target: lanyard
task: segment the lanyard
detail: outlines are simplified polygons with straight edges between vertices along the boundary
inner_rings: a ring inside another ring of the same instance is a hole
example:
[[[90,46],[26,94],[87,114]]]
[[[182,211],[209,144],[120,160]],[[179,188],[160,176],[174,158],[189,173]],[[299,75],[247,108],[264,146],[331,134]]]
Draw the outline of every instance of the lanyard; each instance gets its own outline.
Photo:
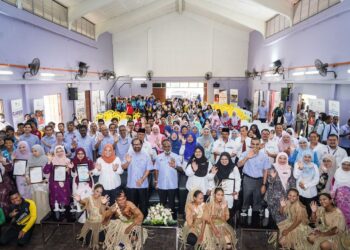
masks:
[[[328,152],[329,155],[330,153],[330,148],[331,147],[327,146]],[[332,154],[334,156],[337,151],[338,147],[337,148]]]

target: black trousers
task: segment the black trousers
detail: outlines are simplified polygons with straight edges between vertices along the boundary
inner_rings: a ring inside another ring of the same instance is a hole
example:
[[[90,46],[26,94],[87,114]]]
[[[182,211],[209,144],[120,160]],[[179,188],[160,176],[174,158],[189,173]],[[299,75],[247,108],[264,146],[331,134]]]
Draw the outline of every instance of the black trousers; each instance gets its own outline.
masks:
[[[162,205],[167,207],[171,209],[174,214],[175,214],[175,197],[178,190],[179,189],[170,189],[166,190],[162,189],[158,189],[158,191],[160,202]]]
[[[127,188],[127,196],[128,200],[132,202],[140,209],[144,216],[145,218],[147,215],[148,197],[148,189],[146,188],[139,188],[141,189],[133,188]]]
[[[262,207],[262,195],[260,189],[263,183],[263,178],[253,178],[247,175],[244,175],[243,182],[243,202],[242,209],[248,209],[250,205],[251,206],[253,211],[259,211]]]
[[[22,229],[23,227],[15,225],[11,225],[6,231],[2,233],[0,241],[0,245],[5,245],[11,242],[12,241],[16,241],[18,246],[24,246],[28,244],[31,238],[33,230],[34,230],[34,226],[27,232],[24,234],[23,238],[19,239],[18,238],[19,233]]]
[[[266,120],[268,119],[264,118],[259,118],[259,119],[262,123],[266,123]]]

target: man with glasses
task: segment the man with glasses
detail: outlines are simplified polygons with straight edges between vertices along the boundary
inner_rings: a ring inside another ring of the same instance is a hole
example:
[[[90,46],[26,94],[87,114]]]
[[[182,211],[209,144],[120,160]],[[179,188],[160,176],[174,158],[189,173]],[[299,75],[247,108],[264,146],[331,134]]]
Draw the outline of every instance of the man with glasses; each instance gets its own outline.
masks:
[[[257,138],[252,138],[250,149],[243,153],[242,154],[237,164],[239,168],[243,168],[243,201],[242,210],[246,210],[252,205],[253,211],[258,211],[262,209],[262,196],[266,191],[267,175],[267,171],[271,165],[268,157],[264,151],[260,150],[260,140]],[[253,200],[253,203],[250,201]]]
[[[332,134],[328,136],[326,149],[324,153],[324,154],[328,154],[326,153],[333,155],[334,158],[335,156],[336,162],[337,164],[341,163],[344,158],[347,157],[347,152],[342,148],[338,146],[339,141],[338,140],[338,136],[333,134]]]
[[[216,162],[221,154],[221,153],[225,152],[229,153],[232,158],[233,158],[233,162],[235,162],[235,160],[238,150],[239,152],[240,144],[235,142],[229,138],[229,128],[222,128],[221,134],[220,138],[213,143],[213,149],[214,159]]]
[[[155,162],[155,186],[158,191],[159,196],[161,204],[168,207],[172,210],[175,216],[175,196],[177,192],[178,188],[178,173],[176,168],[181,168],[181,160],[180,156],[172,152],[171,151],[171,143],[168,139],[162,140],[162,144],[164,152],[157,156]]]
[[[110,144],[114,145],[113,144],[115,143],[115,139],[111,136],[110,137],[109,131],[106,125],[102,125],[101,128],[101,134],[96,137],[96,139],[94,147],[97,151],[99,157],[100,156],[102,155],[102,151],[105,145]]]
[[[142,150],[146,152],[151,158],[151,159],[153,163],[156,157],[157,157],[157,153],[155,149],[152,148],[151,144],[147,141],[145,139],[145,129],[141,127],[137,133],[137,138],[142,141]],[[132,147],[129,147],[128,153],[130,153],[133,149]]]
[[[145,216],[147,215],[148,193],[148,189],[149,185],[148,178],[150,171],[154,169],[150,156],[144,151],[142,151],[142,141],[137,138],[133,139],[131,144],[133,149],[130,154],[126,154],[124,162],[122,165],[123,169],[127,170],[128,174],[127,179],[127,196],[129,200],[139,207],[142,212]]]
[[[269,140],[270,135],[270,131],[267,129],[263,129],[261,132],[261,149],[266,153],[269,158],[271,164],[274,163],[276,157],[278,153],[279,152],[277,143],[275,141]]]
[[[125,160],[125,156],[127,153],[130,147],[132,139],[131,138],[127,136],[127,130],[125,125],[120,125],[119,128],[119,137],[117,142],[115,146],[116,155],[119,157],[122,162]]]

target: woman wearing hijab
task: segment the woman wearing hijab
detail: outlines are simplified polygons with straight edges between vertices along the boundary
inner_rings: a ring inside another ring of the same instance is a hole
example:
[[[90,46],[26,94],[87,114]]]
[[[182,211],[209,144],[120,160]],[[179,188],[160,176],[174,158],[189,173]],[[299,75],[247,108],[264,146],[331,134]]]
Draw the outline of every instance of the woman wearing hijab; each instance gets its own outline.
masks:
[[[240,129],[241,121],[239,117],[237,116],[236,111],[233,111],[231,119],[231,128],[229,129],[235,129],[239,131]]]
[[[189,134],[188,127],[183,125],[182,127],[181,125],[180,132],[180,137],[182,137],[186,139],[187,135]]]
[[[296,188],[296,181],[293,175],[293,171],[292,167],[288,163],[288,156],[285,152],[281,152],[277,154],[276,163],[274,163],[269,171],[268,179],[267,180],[269,184],[265,196],[270,213],[275,222],[278,223],[286,219],[286,216],[280,213],[280,202],[281,198],[287,199],[287,193],[290,188]]]
[[[178,155],[180,154],[180,150],[182,143],[179,137],[177,132],[173,131],[170,135],[169,139],[170,139],[171,144],[172,148],[172,152]]]
[[[313,158],[314,152],[309,149],[304,151],[303,150],[301,161],[297,161],[294,166],[293,174],[296,179],[296,187],[300,194],[300,200],[306,208],[309,216],[311,215],[310,202],[317,200],[317,189],[316,187],[319,181],[319,171],[317,165],[313,163]]]
[[[210,159],[212,155],[212,152],[214,140],[211,135],[210,133],[210,129],[208,128],[204,128],[202,131],[202,136],[200,136],[197,140],[197,145],[199,145],[203,147],[205,151],[205,155],[207,159]]]
[[[229,116],[227,111],[224,111],[222,116],[221,119],[221,124],[225,127],[230,127],[231,125],[231,118]]]
[[[151,133],[147,138],[148,142],[151,144],[152,148],[154,148],[158,151],[156,152],[160,152],[162,151],[161,146],[162,140],[165,138],[163,134],[160,133],[160,130],[158,125],[154,124],[152,128],[152,132]]]
[[[210,118],[211,122],[211,128],[213,129],[218,130],[221,125],[222,125],[221,122],[220,118],[217,111],[215,109],[212,114],[211,114],[209,118]]]
[[[197,138],[196,137],[193,133],[189,133],[185,140],[183,137],[182,141],[182,145],[180,151],[180,155],[183,156],[183,166],[187,166],[187,164],[193,155],[196,147],[197,142]]]
[[[121,184],[121,180],[120,176],[123,172],[120,159],[116,155],[112,144],[106,144],[103,149],[102,156],[97,159],[95,168],[93,172],[95,176],[96,175],[100,177],[98,183],[103,185],[104,189],[103,195],[109,195],[111,204],[115,202],[117,192]]]
[[[202,146],[196,146],[193,154],[188,161],[187,165],[185,169],[185,174],[189,177],[186,184],[186,188],[189,192],[194,189],[198,189],[205,194],[209,195],[210,188],[209,181],[214,179],[214,174],[210,172],[212,165],[205,156],[205,152]]]
[[[44,176],[44,181],[40,183],[37,183],[31,184],[32,188],[32,198],[34,201],[36,205],[37,209],[37,219],[35,223],[40,224],[41,219],[47,215],[50,210],[49,201],[49,190],[47,182],[48,176]],[[28,168],[35,167],[39,167],[39,166],[43,169],[47,163],[48,159],[42,146],[37,144],[32,147],[32,154],[28,161]]]
[[[303,152],[306,151],[311,150],[308,144],[308,142],[306,138],[304,137],[300,137],[298,142],[299,146],[292,154],[289,158],[289,162],[292,166],[293,165],[298,161],[301,161],[302,159]],[[318,166],[319,166],[319,162],[317,152],[313,152],[313,163],[314,163]]]
[[[342,161],[340,166],[336,171],[334,175],[334,184],[332,187],[332,194],[334,198],[335,203],[336,203],[338,208],[342,211],[345,217],[346,221],[347,227],[350,228],[350,157],[345,157]]]
[[[50,174],[49,181],[49,190],[50,206],[53,210],[55,206],[55,201],[65,206],[70,206],[70,199],[72,194],[71,190],[71,186],[70,175],[73,165],[70,161],[66,156],[65,150],[64,146],[59,145],[55,147],[54,152],[54,156],[50,155],[48,157],[48,162],[45,166],[43,170],[44,174]],[[54,178],[55,166],[65,166],[66,170],[66,176],[65,181],[55,181]]]
[[[16,176],[16,182],[17,188],[19,192],[24,199],[31,199],[32,195],[31,194],[31,186],[27,184],[29,183],[26,177],[27,176]],[[31,151],[29,145],[26,141],[20,141],[12,159],[13,160],[28,160],[31,156]],[[26,174],[28,171],[28,165],[27,163],[26,170]]]
[[[319,182],[317,186],[318,193],[330,193],[331,189],[332,180],[333,180],[336,169],[337,169],[336,164],[335,157],[330,154],[326,153],[328,154],[323,155],[322,160],[320,164],[319,170],[320,172],[320,177]]]
[[[73,194],[77,194],[78,195],[83,199],[87,198],[88,197],[92,194],[93,182],[93,178],[92,180],[91,174],[94,169],[94,165],[92,161],[86,156],[86,151],[82,148],[77,148],[75,152],[75,156],[72,161],[73,165],[74,165],[72,169],[73,183]],[[86,180],[80,179],[78,169],[79,165],[85,165],[87,166],[89,175],[87,181],[84,176],[83,178]],[[85,221],[85,217],[81,217],[79,221],[79,222],[84,223]]]
[[[278,146],[278,148],[280,152],[284,152],[289,156],[291,156],[296,147],[296,145],[294,144],[290,134],[284,131],[283,130],[281,139],[279,139]]]
[[[214,178],[215,182],[215,186],[212,186],[212,188],[219,186],[224,190],[225,200],[227,201],[228,207],[231,210],[234,204],[234,200],[237,200],[241,185],[241,177],[237,166],[233,162],[229,153],[223,152],[220,156],[216,164],[211,171],[215,176]]]

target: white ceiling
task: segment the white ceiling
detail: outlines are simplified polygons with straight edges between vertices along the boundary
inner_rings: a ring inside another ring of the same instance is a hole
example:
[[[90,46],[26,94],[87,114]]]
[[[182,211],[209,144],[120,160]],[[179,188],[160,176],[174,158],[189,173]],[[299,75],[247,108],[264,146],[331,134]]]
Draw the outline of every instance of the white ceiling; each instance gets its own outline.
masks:
[[[97,36],[107,31],[112,33],[116,33],[171,13],[176,12],[180,14],[184,12],[189,12],[200,15],[218,22],[228,24],[234,26],[240,25],[251,30],[256,30],[264,34],[265,32],[265,22],[276,15],[281,14],[291,19],[292,11],[292,4],[297,0],[59,0],[57,1],[68,7],[69,22],[70,24],[80,17],[84,17],[96,24],[96,28]]]

